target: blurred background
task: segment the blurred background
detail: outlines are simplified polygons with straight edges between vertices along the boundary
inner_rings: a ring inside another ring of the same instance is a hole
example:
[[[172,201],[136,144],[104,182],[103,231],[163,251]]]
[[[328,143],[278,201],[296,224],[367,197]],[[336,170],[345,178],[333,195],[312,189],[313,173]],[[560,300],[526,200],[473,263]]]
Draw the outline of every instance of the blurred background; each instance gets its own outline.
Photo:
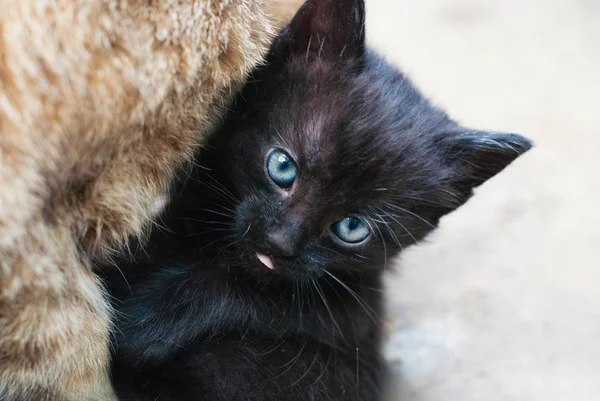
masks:
[[[399,380],[394,382],[392,400],[497,401],[600,401],[600,176],[600,0],[367,0],[368,34],[372,44],[405,70],[429,97],[465,125],[476,128],[521,133],[535,141],[535,148],[478,190],[466,206],[444,219],[438,232],[405,254],[396,273],[388,277],[389,312],[396,326],[385,350]]]
[[[390,400],[415,401],[523,401],[600,401],[600,165],[600,0],[367,0],[367,33],[371,44],[408,73],[425,94],[461,123],[474,128],[521,133],[535,141],[535,148],[476,191],[469,204],[442,220],[440,229],[424,243],[406,252],[394,274],[387,277],[389,314],[393,330],[384,350],[394,371]]]

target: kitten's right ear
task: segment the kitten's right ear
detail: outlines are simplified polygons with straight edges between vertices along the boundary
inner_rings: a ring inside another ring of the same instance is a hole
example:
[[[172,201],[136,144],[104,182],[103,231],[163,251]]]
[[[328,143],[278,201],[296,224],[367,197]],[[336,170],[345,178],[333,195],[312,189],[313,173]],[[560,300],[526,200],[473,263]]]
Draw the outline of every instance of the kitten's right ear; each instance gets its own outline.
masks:
[[[452,171],[451,183],[457,190],[462,203],[466,201],[471,195],[474,188],[482,184],[500,172],[516,159],[532,148],[532,142],[523,136],[515,134],[475,131],[461,128],[457,128],[445,135],[438,143],[444,154],[445,161]]]
[[[333,61],[344,59],[359,58],[364,54],[365,44],[365,9],[364,0],[307,0],[297,13],[291,22],[274,43],[274,50],[278,55],[286,58],[291,55],[304,55],[308,58],[317,57]]]

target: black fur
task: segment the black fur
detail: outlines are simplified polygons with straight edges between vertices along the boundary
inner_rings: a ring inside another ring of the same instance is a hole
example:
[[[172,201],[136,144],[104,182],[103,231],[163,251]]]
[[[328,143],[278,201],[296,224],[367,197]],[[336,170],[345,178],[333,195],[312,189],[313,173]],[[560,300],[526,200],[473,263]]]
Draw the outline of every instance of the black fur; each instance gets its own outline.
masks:
[[[530,141],[518,135],[481,132],[462,128],[429,103],[402,74],[364,46],[364,3],[358,0],[309,0],[273,45],[266,64],[255,71],[217,135],[198,157],[202,167],[195,168],[180,192],[176,193],[163,219],[168,230],[157,230],[136,263],[119,263],[128,280],[116,274],[108,280],[118,313],[115,334],[114,382],[124,400],[381,400],[385,372],[380,355],[381,274],[402,249],[421,240],[436,226],[441,217],[466,202],[475,187],[489,179],[530,148]],[[277,186],[264,170],[270,149],[285,148],[298,164],[299,176],[287,191]],[[344,246],[331,231],[332,223],[349,215],[365,217],[371,228],[371,236],[363,245]],[[270,255],[276,267],[271,271],[258,261],[255,251]]]

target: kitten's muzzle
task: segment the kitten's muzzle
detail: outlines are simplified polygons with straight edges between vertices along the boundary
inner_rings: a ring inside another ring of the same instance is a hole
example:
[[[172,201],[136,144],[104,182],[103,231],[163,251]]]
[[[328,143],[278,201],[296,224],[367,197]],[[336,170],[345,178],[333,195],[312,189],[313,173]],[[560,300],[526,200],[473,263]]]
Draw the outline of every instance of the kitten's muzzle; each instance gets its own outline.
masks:
[[[277,257],[291,258],[299,255],[302,247],[300,231],[298,227],[289,224],[272,231],[266,235],[266,243],[269,253]]]

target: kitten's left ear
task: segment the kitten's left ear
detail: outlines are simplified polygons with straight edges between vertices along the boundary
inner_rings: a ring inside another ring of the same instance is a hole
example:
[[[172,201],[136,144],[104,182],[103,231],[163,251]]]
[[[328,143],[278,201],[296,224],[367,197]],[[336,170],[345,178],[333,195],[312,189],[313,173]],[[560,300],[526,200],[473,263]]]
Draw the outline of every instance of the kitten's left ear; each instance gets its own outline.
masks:
[[[364,0],[307,0],[275,43],[277,51],[287,53],[287,55],[298,54],[308,57],[318,57],[334,61],[341,59],[345,59],[362,57],[365,46],[365,9]]]
[[[531,140],[517,134],[513,134],[473,131],[457,129],[438,140],[438,144],[442,149],[447,164],[452,170],[452,183],[460,191],[465,201],[471,194],[473,189],[499,173],[518,157],[532,148]]]

